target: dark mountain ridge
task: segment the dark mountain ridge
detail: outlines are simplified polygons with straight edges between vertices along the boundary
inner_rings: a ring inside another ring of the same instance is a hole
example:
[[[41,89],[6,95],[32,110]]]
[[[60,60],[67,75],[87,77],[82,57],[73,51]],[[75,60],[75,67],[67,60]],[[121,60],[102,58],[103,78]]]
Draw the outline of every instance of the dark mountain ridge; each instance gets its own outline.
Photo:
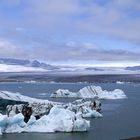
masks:
[[[6,58],[0,58],[0,64],[14,65],[18,65],[32,67],[42,68],[47,69],[52,69],[50,70],[54,69],[58,69],[58,67],[50,65],[50,64],[43,63],[38,61],[39,60],[33,60],[33,61],[25,59],[20,59]]]

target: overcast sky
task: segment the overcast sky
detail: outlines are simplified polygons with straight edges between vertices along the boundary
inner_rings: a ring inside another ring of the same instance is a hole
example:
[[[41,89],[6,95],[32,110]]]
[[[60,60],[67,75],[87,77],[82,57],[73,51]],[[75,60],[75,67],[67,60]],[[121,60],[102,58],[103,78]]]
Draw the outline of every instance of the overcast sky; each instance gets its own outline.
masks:
[[[113,66],[136,65],[140,65],[140,0],[0,0],[0,57],[32,59],[38,59],[38,60],[53,64],[85,65],[102,66],[108,65]]]

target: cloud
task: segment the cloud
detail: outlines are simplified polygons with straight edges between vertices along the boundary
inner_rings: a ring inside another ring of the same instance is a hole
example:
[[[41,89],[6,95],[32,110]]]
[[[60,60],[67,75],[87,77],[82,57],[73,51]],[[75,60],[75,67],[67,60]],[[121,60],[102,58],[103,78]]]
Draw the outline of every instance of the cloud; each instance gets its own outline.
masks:
[[[15,58],[25,58],[26,56],[29,57],[28,51],[27,51],[21,47],[17,45],[12,42],[8,41],[4,39],[0,39],[0,57]]]
[[[140,52],[128,51],[121,49],[115,49],[117,50],[109,49],[111,50],[103,49],[101,47],[94,44],[90,44],[90,48],[88,43],[78,44],[77,45],[72,43],[73,44],[65,43],[67,44],[62,44],[59,46],[55,45],[54,47],[53,45],[53,51],[51,45],[46,47],[38,47],[31,53],[33,54],[37,54],[33,57],[41,57],[45,60],[51,61],[53,62],[66,61],[64,62],[71,61],[87,61],[88,63],[88,60],[99,61],[115,61],[113,62],[122,61],[140,61]]]
[[[29,7],[25,9],[24,14],[26,14],[28,21],[36,26],[36,27],[45,29],[50,31],[51,32],[62,32],[65,34],[73,32],[73,34],[77,34],[81,33],[86,34],[91,34],[100,36],[104,36],[130,41],[136,42],[140,43],[140,31],[139,33],[140,27],[140,14],[139,16],[140,8],[140,1],[138,0],[111,0],[107,1],[102,4],[99,2],[94,0],[94,1],[88,0],[90,1],[84,1],[84,3],[81,2],[81,0],[42,0],[41,2],[38,0],[34,1],[32,0],[28,3]]]
[[[43,47],[44,44],[41,44],[35,47],[31,48],[26,48],[23,46],[19,46],[18,44],[14,44],[14,42],[7,41],[3,39],[0,39],[0,57],[18,58],[27,59],[37,59],[46,61],[51,62],[57,62],[66,61],[64,62],[71,61],[87,61],[88,63],[88,60],[92,61],[112,61],[116,62],[129,61],[140,61],[140,52],[135,52],[117,49],[118,50],[111,50],[103,49],[95,44],[87,43],[88,42],[84,43],[69,42],[65,44],[57,45],[59,44],[47,44],[44,46]]]
[[[138,50],[139,46],[133,51],[127,49],[123,49],[116,48],[112,45],[111,49],[107,48],[107,45],[104,49],[93,41],[85,41],[81,39],[81,42],[71,39],[74,35],[78,37],[85,36],[87,39],[89,36],[102,37],[118,40],[131,42],[129,44],[140,44],[140,0],[107,0],[109,1],[101,0],[83,0],[85,1],[77,0],[31,0],[27,1],[19,0],[2,0],[0,3],[1,4],[0,9],[0,37],[6,39],[0,40],[0,57],[16,57],[34,59],[42,59],[48,61],[64,61],[71,60],[75,61],[80,60],[117,61],[133,61],[137,60],[140,61],[140,52],[136,50]],[[69,38],[69,41],[65,40],[66,37]],[[64,38],[59,41],[59,37]],[[1,8],[3,4],[4,8]]]
[[[11,1],[9,0],[4,0],[3,3],[13,5],[17,5],[16,11],[12,17],[8,19],[9,18],[4,17],[1,19],[2,23],[0,23],[3,26],[11,29],[11,25],[16,30],[17,26],[21,27],[34,30],[35,32],[40,31],[44,32],[45,30],[49,34],[55,34],[57,33],[61,35],[68,35],[69,37],[76,34],[78,35],[83,34],[98,36],[98,37],[102,36],[117,39],[125,40],[136,43],[140,43],[140,31],[139,33],[140,27],[140,0],[115,0],[103,1],[91,0],[87,1],[75,0],[41,0],[43,1],[37,0],[32,0],[28,1],[16,0]],[[12,14],[7,7],[6,13],[9,11],[8,15]]]

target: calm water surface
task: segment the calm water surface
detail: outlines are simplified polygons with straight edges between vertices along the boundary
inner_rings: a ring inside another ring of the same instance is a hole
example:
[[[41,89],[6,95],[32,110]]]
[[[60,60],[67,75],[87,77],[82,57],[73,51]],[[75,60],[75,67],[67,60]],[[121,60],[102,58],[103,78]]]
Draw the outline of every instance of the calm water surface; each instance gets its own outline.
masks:
[[[104,89],[109,90],[113,90],[117,88],[123,89],[129,99],[117,100],[102,100],[102,113],[104,117],[102,118],[94,119],[90,119],[91,125],[91,126],[89,131],[84,133],[32,133],[10,134],[5,134],[1,136],[0,135],[0,140],[30,140],[28,139],[37,140],[91,140],[116,140],[140,135],[140,84],[128,83],[130,84],[116,84],[109,83],[105,84],[94,84],[100,86]],[[47,99],[57,101],[69,102],[70,101],[74,99],[52,99],[49,97],[51,93],[60,88],[67,89],[71,91],[77,91],[82,88],[92,84],[84,83],[31,83],[0,83],[0,90],[6,90],[16,92],[20,92],[21,94],[29,96],[43,99]]]

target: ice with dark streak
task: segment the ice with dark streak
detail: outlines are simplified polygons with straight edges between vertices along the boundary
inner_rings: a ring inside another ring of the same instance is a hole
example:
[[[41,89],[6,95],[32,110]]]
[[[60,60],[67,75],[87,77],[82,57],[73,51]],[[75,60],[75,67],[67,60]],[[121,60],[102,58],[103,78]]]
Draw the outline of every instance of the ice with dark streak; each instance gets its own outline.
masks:
[[[88,86],[81,89],[77,92],[72,92],[68,90],[63,89],[59,89],[53,93],[52,92],[51,97],[56,98],[60,97],[63,98],[63,97],[66,98],[70,97],[73,98],[91,98],[106,99],[122,99],[127,98],[123,90],[119,89],[116,89],[112,91],[103,90],[100,86],[96,86],[92,85],[90,86]]]

